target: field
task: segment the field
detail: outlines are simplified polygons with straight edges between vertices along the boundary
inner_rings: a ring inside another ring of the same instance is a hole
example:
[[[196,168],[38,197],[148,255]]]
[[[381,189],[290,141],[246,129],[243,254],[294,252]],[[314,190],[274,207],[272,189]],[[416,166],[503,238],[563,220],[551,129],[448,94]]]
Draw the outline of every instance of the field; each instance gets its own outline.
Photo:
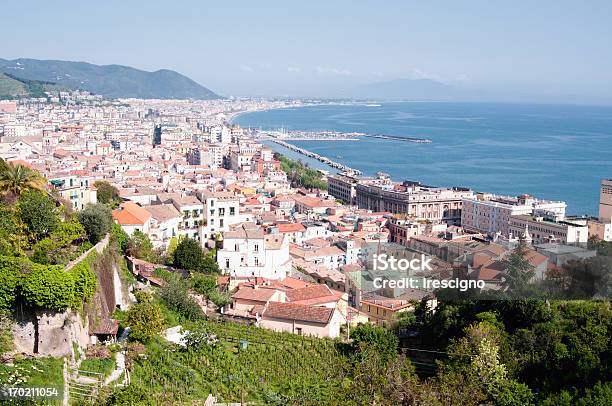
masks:
[[[146,389],[159,400],[171,400],[186,401],[205,398],[210,392],[222,402],[237,402],[244,401],[286,404],[328,404],[333,402],[348,369],[348,359],[342,354],[337,341],[297,336],[229,323],[199,322],[211,333],[215,334],[220,341],[214,345],[203,345],[198,350],[180,348],[158,340],[148,345],[146,355],[136,358],[132,371],[132,382]]]

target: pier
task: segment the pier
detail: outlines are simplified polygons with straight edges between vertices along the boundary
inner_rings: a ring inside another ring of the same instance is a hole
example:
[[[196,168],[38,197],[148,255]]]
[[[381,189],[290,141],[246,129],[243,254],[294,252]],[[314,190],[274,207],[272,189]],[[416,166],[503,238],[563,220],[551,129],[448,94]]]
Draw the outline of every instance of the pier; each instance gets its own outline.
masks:
[[[352,168],[346,165],[333,161],[328,158],[307,150],[296,146],[278,139],[271,137],[270,136],[269,140],[290,150],[303,155],[317,160],[335,169],[337,169],[343,172],[349,172],[353,173],[357,175],[361,175],[363,173],[361,171]]]
[[[409,142],[418,143],[430,143],[433,141],[432,140],[424,138],[404,137],[380,134],[362,134],[361,136],[365,137],[381,139],[394,140]]]

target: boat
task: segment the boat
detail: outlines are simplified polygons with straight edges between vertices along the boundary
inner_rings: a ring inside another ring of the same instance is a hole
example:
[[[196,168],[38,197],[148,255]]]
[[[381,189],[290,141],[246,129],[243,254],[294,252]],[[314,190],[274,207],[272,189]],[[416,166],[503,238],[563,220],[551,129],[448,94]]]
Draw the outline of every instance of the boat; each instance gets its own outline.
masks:
[[[381,107],[381,104],[367,104],[364,106],[369,107]]]

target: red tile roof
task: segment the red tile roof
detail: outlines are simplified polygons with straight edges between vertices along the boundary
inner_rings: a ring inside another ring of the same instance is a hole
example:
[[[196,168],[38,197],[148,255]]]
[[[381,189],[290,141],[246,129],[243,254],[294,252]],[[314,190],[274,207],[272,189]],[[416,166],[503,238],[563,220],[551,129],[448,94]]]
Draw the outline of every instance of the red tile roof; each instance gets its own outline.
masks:
[[[311,306],[290,303],[270,302],[263,314],[263,318],[271,318],[309,322],[321,324],[327,324],[331,319],[335,309],[323,307]]]

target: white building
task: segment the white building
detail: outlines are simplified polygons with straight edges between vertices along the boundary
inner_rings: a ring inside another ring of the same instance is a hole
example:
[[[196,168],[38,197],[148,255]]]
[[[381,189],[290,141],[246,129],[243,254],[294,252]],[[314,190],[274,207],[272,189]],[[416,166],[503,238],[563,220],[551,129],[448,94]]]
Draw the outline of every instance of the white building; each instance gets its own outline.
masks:
[[[217,262],[223,273],[236,277],[260,277],[279,280],[285,278],[290,272],[292,263],[289,253],[289,244],[282,234],[264,234],[264,229],[240,227],[234,230],[223,233],[223,248],[217,251]]]
[[[149,237],[152,243],[156,248],[160,247],[167,248],[170,241],[174,236],[178,240],[179,231],[178,229],[183,217],[173,204],[162,204],[158,205],[146,206],[143,208],[151,214],[151,223],[149,233]]]
[[[537,212],[535,216],[525,215],[511,216],[509,225],[510,233],[517,237],[523,235],[537,244],[544,243],[556,243],[570,245],[586,246],[589,234],[586,220],[562,220],[550,215],[541,215]]]
[[[205,190],[197,193],[198,197],[203,205],[203,213],[204,225],[201,232],[203,242],[214,237],[215,234],[221,233],[229,230],[231,226],[245,221],[245,217],[240,215],[240,203],[239,196],[231,192],[214,192]]]
[[[508,238],[510,231],[509,223],[512,216],[531,215],[537,210],[553,213],[557,218],[561,219],[565,218],[566,202],[540,200],[527,195],[523,195],[516,197],[502,196],[480,193],[473,198],[462,198],[461,226],[467,231],[483,233],[488,234],[492,236],[498,233]]]

